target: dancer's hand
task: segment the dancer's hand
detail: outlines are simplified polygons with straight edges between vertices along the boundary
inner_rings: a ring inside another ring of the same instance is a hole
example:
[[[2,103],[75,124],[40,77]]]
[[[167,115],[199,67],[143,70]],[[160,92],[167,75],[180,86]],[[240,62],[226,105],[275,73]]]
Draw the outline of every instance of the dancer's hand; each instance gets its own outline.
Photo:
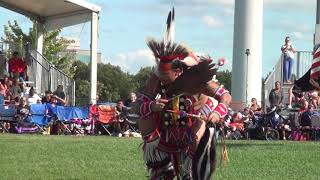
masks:
[[[163,110],[165,106],[168,101],[167,99],[159,99],[157,100],[152,102],[151,105],[151,111],[155,112],[159,112]]]
[[[208,117],[207,120],[207,122],[218,123],[220,122],[220,115],[219,117],[218,113],[214,112],[211,112]]]

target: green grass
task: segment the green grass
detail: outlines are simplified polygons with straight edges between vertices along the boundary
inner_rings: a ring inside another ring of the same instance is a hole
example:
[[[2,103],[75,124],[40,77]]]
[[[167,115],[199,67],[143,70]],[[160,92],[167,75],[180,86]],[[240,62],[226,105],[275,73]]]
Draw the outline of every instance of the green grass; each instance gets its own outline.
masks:
[[[93,137],[59,136],[24,135],[0,134],[0,179],[63,179],[67,180],[86,179],[90,180],[99,179],[115,180],[122,179],[146,179],[147,174],[143,162],[141,149],[139,146],[142,141],[138,138],[117,138],[101,136]],[[228,147],[229,157],[230,161],[226,167],[217,169],[215,179],[245,180],[250,179],[282,180],[287,179],[303,179],[310,180],[315,179],[320,179],[320,142],[287,142],[281,141],[277,142],[255,141],[228,141]],[[220,152],[220,146],[217,151]]]

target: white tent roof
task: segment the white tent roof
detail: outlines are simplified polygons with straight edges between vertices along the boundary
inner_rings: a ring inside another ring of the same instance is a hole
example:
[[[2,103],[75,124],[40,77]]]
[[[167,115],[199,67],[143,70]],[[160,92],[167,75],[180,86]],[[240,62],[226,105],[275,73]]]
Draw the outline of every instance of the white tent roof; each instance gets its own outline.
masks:
[[[50,30],[78,24],[81,23],[86,22],[91,20],[91,12],[95,12],[99,13],[101,11],[101,7],[95,5],[87,2],[83,0],[0,0],[0,6],[5,8],[16,12],[29,17],[38,21],[44,24],[46,30]]]

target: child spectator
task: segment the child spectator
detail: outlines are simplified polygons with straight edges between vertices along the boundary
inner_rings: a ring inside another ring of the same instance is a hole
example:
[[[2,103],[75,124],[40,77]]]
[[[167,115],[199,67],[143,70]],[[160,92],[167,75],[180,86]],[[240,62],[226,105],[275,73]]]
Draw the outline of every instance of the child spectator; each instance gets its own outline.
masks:
[[[51,102],[49,103],[47,103],[47,110],[46,114],[48,117],[48,121],[49,121],[53,120],[56,116],[57,112],[57,107],[56,109],[57,104],[57,100],[56,97],[52,96],[51,98]]]
[[[50,90],[46,90],[48,91],[45,91],[45,95],[44,98],[43,96],[41,100],[42,104],[50,103],[51,99],[52,93]]]
[[[18,124],[22,126],[25,126],[29,124],[30,122],[29,114],[30,115],[29,107],[26,102],[26,99],[22,97],[22,98],[19,99],[19,105],[17,107],[17,112],[16,112],[18,119]]]

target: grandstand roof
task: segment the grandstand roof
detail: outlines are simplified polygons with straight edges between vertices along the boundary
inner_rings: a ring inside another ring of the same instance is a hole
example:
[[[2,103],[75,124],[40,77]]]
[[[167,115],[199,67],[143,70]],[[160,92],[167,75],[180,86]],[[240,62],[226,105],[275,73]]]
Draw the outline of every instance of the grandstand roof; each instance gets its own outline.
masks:
[[[0,6],[5,8],[16,12],[31,18],[40,22],[44,23],[46,30],[50,30],[78,24],[86,22],[91,20],[90,12],[97,12],[97,13],[101,11],[101,7],[90,3],[83,0],[0,0]]]

